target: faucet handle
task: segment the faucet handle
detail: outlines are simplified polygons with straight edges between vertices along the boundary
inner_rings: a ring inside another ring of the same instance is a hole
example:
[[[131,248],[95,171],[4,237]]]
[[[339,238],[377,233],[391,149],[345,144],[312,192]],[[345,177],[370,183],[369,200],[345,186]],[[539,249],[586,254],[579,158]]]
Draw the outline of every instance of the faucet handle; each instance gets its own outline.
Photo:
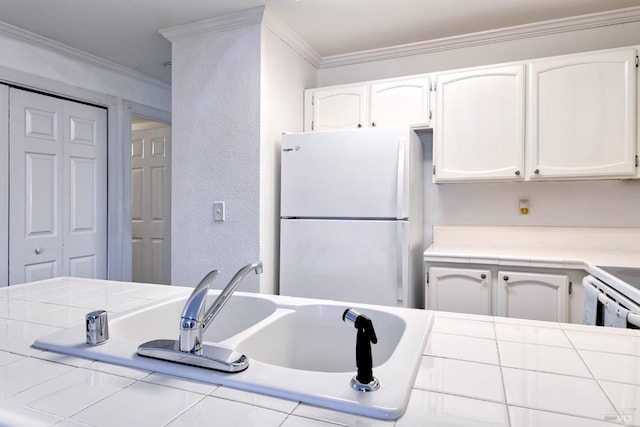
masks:
[[[192,319],[197,321],[201,321],[204,310],[207,294],[211,284],[220,271],[217,270],[212,270],[199,282],[192,292],[185,305],[181,318]]]

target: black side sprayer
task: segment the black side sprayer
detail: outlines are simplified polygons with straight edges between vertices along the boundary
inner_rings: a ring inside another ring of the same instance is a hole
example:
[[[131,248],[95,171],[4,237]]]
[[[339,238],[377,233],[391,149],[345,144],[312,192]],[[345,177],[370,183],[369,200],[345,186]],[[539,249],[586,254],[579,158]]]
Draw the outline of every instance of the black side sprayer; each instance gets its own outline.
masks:
[[[358,331],[356,341],[356,357],[357,375],[351,379],[351,387],[356,390],[368,392],[377,390],[380,386],[379,382],[373,375],[372,368],[373,364],[372,357],[371,344],[377,344],[377,339],[372,321],[366,316],[359,313],[350,308],[345,310],[342,317],[343,321],[353,324]]]

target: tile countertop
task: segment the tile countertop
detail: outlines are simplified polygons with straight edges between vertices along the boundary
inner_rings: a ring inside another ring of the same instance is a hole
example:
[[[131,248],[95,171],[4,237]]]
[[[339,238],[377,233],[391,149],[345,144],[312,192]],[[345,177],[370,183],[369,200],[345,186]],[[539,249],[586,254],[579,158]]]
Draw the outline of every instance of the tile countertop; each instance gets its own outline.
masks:
[[[433,226],[433,244],[424,251],[424,261],[521,266],[589,270],[598,265],[628,267],[640,267],[640,228],[533,227],[450,226]]]
[[[30,346],[34,339],[81,322],[88,311],[105,308],[114,314],[191,291],[187,288],[70,278],[60,278],[0,289],[0,426],[203,426],[207,425],[276,427],[385,426],[575,426],[640,425],[640,331],[437,312],[406,413],[395,422],[377,420],[317,408],[295,402],[239,391],[232,389],[38,350]]]

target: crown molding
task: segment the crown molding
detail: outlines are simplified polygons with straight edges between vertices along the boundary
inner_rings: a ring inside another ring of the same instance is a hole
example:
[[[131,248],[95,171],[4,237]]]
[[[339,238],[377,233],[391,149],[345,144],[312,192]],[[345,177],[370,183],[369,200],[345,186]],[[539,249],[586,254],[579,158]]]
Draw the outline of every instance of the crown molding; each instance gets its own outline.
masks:
[[[263,21],[265,6],[258,6],[249,9],[182,25],[175,26],[159,30],[160,34],[172,42],[187,37],[191,37],[213,32],[219,32],[252,25],[259,24]]]
[[[252,25],[261,24],[272,32],[285,43],[298,53],[311,64],[317,68],[319,67],[322,59],[319,54],[279,18],[264,6],[260,6],[242,11],[219,16],[187,24],[161,29],[159,33],[172,42],[183,38],[196,36],[214,32],[221,32]]]
[[[534,23],[480,32],[401,45],[385,48],[375,49],[346,54],[323,57],[320,64],[319,68],[329,68],[383,60],[475,46],[561,33],[640,21],[640,6],[622,9]]]
[[[0,21],[0,36],[9,38],[51,51],[77,61],[102,68],[115,73],[120,74],[133,79],[147,83],[167,91],[171,91],[171,85],[160,80],[149,76],[143,73],[115,63],[64,44],[23,29]]]
[[[263,23],[264,27],[271,31],[285,43],[304,58],[308,62],[316,68],[320,67],[322,59],[320,55],[304,40],[279,18],[268,9],[265,9]]]

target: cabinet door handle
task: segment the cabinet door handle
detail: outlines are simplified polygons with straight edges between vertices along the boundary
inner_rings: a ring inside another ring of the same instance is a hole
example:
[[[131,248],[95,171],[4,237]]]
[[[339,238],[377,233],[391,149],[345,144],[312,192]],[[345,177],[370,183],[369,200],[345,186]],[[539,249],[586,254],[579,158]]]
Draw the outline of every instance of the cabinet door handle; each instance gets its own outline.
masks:
[[[36,247],[34,250],[34,252],[36,255],[40,255],[42,251],[40,247]]]
[[[480,274],[482,275],[480,276],[482,280],[483,278],[483,280],[487,278],[487,275],[485,274]]]
[[[362,126],[360,123],[356,126],[359,128],[363,127]]]
[[[509,280],[509,276],[505,275],[503,278],[504,281],[508,281]]]
[[[520,175],[520,171],[518,169],[516,172],[515,170],[515,175],[518,176]]]
[[[371,123],[372,127],[375,127],[376,126],[375,122],[373,122]]]
[[[534,172],[534,174],[540,174],[540,173],[539,169],[535,169]]]

